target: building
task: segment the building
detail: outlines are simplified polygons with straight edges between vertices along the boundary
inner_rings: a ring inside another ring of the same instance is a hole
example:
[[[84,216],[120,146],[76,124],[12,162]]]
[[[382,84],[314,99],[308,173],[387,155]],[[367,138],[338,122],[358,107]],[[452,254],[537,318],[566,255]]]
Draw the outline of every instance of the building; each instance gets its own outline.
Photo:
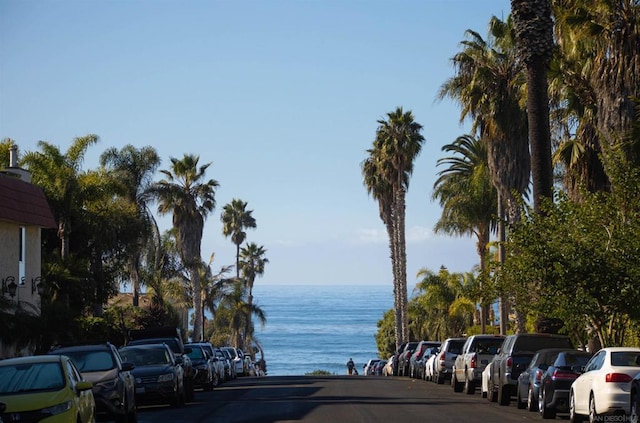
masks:
[[[1,293],[4,300],[9,300],[10,306],[3,311],[13,313],[17,308],[39,315],[41,302],[39,292],[42,292],[41,261],[41,232],[43,228],[53,228],[57,226],[50,207],[42,189],[30,183],[30,173],[17,166],[17,146],[13,145],[10,154],[10,166],[0,172],[0,279],[2,283]],[[0,340],[0,355],[6,355],[11,348]]]

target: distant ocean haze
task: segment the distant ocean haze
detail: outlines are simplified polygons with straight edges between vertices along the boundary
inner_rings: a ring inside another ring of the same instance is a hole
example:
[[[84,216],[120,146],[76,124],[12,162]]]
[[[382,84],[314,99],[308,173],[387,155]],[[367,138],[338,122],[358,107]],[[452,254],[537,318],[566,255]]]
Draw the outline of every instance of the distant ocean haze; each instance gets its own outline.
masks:
[[[262,345],[267,363],[268,375],[280,376],[285,375],[302,375],[318,370],[326,371],[337,374],[345,374],[347,360],[352,357],[359,372],[369,359],[379,358],[375,338],[377,323],[393,305],[393,287],[384,285],[260,285],[256,283],[253,290],[254,302],[262,308],[266,315],[267,321],[263,329],[259,322],[255,322],[255,335]]]

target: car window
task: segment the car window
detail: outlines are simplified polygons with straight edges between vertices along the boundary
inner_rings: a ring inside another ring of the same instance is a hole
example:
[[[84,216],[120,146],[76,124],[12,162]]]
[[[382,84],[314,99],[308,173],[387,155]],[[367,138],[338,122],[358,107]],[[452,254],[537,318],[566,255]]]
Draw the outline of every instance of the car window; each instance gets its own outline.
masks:
[[[465,341],[461,340],[462,341],[451,341],[447,349],[447,351],[453,354],[460,354]]]
[[[154,348],[148,349],[138,348],[129,348],[121,350],[121,355],[125,361],[130,362],[137,366],[150,366],[171,364],[171,359],[168,350],[165,348]]]
[[[10,394],[20,392],[55,390],[59,390],[64,387],[65,383],[60,364],[56,362],[51,363],[35,363],[8,365],[0,366],[0,394]]]
[[[76,367],[74,366],[72,361],[66,361],[65,364],[67,371],[67,373],[71,382],[72,386],[75,386],[78,382],[82,380],[82,377]]]
[[[605,351],[601,351],[595,354],[585,367],[585,372],[596,370],[602,367],[604,360],[605,355]]]
[[[517,339],[513,350],[522,351],[536,351],[548,348],[574,348],[569,338],[561,337],[523,336],[518,338]]]
[[[475,343],[475,345],[471,347],[471,352],[476,352],[479,354],[497,354],[498,351],[503,342],[503,339],[498,338],[496,339],[483,339]]]
[[[625,351],[621,352],[611,352],[611,365],[614,366],[632,367],[636,367],[640,366],[640,362],[638,361],[640,358],[640,353],[632,351]]]
[[[80,372],[93,372],[106,371],[115,368],[116,364],[111,353],[106,351],[71,351],[62,353],[71,358]]]
[[[585,366],[589,360],[591,356],[586,353],[565,353],[559,355],[555,361],[554,366],[559,367]]]
[[[201,348],[193,347],[192,346],[191,351],[189,354],[187,354],[190,358],[195,359],[201,359],[205,358],[203,350]]]

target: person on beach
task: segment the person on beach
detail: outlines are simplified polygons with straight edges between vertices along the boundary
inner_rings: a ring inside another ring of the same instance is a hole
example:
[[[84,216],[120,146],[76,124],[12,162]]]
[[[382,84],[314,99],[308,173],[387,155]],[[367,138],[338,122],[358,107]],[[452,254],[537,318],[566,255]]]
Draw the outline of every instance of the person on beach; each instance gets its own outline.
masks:
[[[351,375],[353,374],[353,371],[355,367],[355,365],[352,359],[353,358],[350,358],[346,365],[347,367],[348,374]]]

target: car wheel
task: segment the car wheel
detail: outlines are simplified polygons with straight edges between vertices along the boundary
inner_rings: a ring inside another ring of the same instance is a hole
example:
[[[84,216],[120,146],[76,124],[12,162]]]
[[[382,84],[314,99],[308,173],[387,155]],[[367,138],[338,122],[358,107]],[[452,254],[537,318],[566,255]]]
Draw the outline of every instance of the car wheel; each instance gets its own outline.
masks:
[[[544,390],[539,393],[538,408],[543,419],[556,419],[556,410],[552,407],[548,407],[546,403],[546,396]]]
[[[531,387],[532,386],[529,386],[527,400],[527,407],[526,407],[528,411],[533,412],[537,411],[538,408],[537,408],[535,400],[533,395],[533,391]]]
[[[474,381],[468,379],[468,377],[465,377],[464,388],[464,393],[469,395],[473,395],[475,392],[475,385]]]
[[[451,384],[453,388],[454,392],[462,392],[463,388],[463,384],[462,382],[458,382],[457,379],[456,374],[454,373],[451,378]]]
[[[504,406],[508,406],[510,402],[510,395],[509,386],[507,385],[502,385],[504,386],[499,386],[498,391],[498,401],[499,405]]]
[[[516,404],[518,409],[524,409],[527,407],[528,403],[528,401],[526,402],[522,401],[521,393],[521,389],[519,385],[517,385],[516,388],[517,395],[516,396]]]
[[[598,421],[598,415],[596,411],[596,407],[595,400],[593,394],[591,394],[589,404],[589,421],[590,423],[594,423]]]
[[[584,420],[582,416],[576,413],[575,404],[575,399],[572,391],[571,390],[570,395],[569,414],[569,418],[571,423],[579,423],[584,421],[582,420]]]
[[[639,410],[639,406],[638,402],[640,401],[640,398],[637,393],[633,393],[631,397],[630,411],[629,420],[632,423],[640,423]]]
[[[492,380],[490,380],[489,379],[488,386],[487,398],[489,402],[495,402],[497,401],[497,397],[494,384],[493,384]]]

